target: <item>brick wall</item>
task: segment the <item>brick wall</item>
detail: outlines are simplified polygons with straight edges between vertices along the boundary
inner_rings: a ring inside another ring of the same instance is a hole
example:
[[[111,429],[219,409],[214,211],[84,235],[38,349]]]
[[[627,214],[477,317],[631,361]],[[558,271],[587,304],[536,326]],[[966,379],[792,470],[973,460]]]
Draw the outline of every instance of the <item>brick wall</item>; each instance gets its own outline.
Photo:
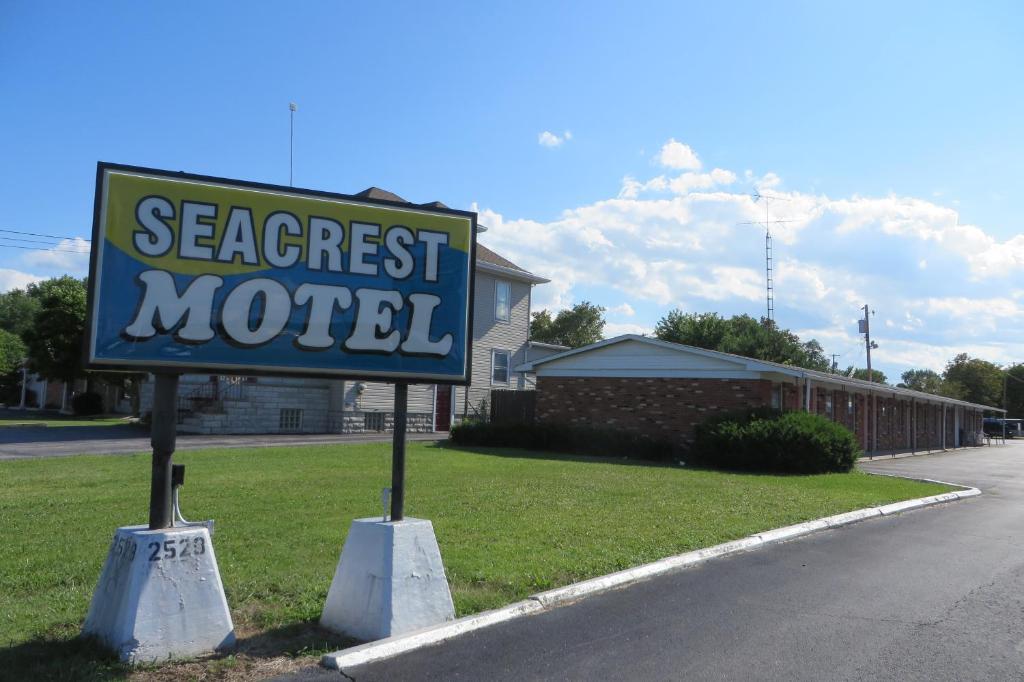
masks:
[[[771,382],[765,380],[644,378],[538,377],[536,419],[543,423],[562,423],[601,427],[613,427],[685,446],[692,442],[694,426],[714,415],[754,407],[771,405]]]
[[[771,404],[772,382],[764,380],[562,377],[538,377],[536,416],[539,422],[560,423],[617,428],[686,446],[692,443],[694,426],[713,415]],[[877,452],[922,451],[942,448],[943,406],[911,401],[906,397],[876,396],[874,405],[866,395],[812,386],[810,411],[832,419],[855,434],[859,444]],[[804,385],[782,384],[782,402],[786,410],[803,410]],[[972,443],[972,434],[981,428],[980,411],[960,408],[965,444]],[[955,442],[954,407],[946,407],[946,448],[953,448]],[[916,430],[916,443],[911,432]]]

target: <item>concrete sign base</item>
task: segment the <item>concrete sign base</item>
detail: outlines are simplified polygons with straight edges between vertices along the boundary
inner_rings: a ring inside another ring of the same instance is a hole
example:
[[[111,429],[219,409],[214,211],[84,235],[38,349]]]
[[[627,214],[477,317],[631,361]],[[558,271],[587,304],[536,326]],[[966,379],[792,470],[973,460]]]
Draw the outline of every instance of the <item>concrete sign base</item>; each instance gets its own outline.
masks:
[[[321,625],[333,631],[363,640],[373,640],[401,634],[454,619],[454,608],[431,521],[409,518],[396,522],[385,522],[378,517],[353,521],[340,558],[321,619]]]
[[[117,653],[122,661],[141,663],[199,655],[235,645],[235,635],[209,533],[206,527],[184,527],[150,531],[147,526],[128,526],[117,529],[83,628],[83,634],[94,636]]]

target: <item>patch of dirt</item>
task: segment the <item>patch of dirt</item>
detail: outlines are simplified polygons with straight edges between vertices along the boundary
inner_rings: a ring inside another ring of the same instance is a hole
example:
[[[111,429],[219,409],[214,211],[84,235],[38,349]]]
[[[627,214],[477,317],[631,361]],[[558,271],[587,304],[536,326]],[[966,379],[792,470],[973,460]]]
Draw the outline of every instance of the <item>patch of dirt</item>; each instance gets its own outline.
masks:
[[[265,679],[318,665],[321,656],[325,653],[355,645],[357,641],[336,634],[319,627],[316,623],[300,623],[269,630],[242,625],[236,626],[237,645],[234,651],[193,660],[133,670],[127,678],[133,682],[163,682],[185,680],[200,682],[235,682]]]

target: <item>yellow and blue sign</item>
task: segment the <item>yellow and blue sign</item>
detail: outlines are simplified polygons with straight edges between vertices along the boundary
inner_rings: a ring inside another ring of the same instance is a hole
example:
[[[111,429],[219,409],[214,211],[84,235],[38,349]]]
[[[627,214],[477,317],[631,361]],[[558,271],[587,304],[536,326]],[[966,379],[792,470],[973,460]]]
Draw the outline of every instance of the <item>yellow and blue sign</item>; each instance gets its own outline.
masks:
[[[334,376],[466,384],[470,365],[472,293],[476,213],[359,198],[343,195],[103,163],[98,167],[89,292],[88,365],[96,369]]]

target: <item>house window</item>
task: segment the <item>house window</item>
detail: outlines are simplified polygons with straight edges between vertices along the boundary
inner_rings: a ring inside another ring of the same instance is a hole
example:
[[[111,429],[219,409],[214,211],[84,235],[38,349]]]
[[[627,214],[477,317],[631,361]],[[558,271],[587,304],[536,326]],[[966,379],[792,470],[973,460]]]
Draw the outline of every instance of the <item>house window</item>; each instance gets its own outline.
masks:
[[[782,389],[781,385],[773,388],[771,394],[771,405],[772,409],[781,410],[782,408]]]
[[[828,394],[825,399],[825,411],[827,416],[831,418],[833,415],[833,400],[832,395]]]
[[[280,410],[279,423],[279,430],[283,432],[293,432],[301,430],[302,422],[302,410],[293,408],[283,408]]]
[[[852,395],[847,398],[847,415],[853,415],[855,410],[853,397]]]
[[[507,384],[509,379],[509,352],[501,350],[492,350],[492,384]]]
[[[386,413],[382,412],[368,412],[364,414],[364,429],[367,431],[384,431],[386,423]]]
[[[499,280],[495,282],[495,319],[501,321],[509,321],[510,317],[510,310],[511,288],[510,282]]]

